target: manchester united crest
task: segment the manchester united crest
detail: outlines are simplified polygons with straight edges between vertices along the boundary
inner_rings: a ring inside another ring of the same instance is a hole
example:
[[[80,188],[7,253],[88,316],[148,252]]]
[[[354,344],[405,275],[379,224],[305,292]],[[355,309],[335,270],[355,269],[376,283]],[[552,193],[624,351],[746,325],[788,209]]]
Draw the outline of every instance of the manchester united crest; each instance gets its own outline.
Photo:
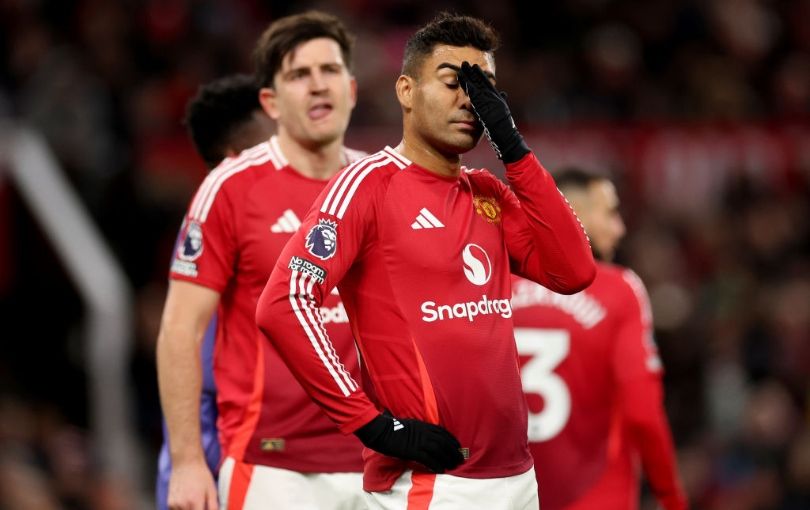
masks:
[[[473,200],[475,209],[477,213],[490,223],[496,223],[501,221],[501,209],[497,201],[491,197],[487,197],[475,196]]]

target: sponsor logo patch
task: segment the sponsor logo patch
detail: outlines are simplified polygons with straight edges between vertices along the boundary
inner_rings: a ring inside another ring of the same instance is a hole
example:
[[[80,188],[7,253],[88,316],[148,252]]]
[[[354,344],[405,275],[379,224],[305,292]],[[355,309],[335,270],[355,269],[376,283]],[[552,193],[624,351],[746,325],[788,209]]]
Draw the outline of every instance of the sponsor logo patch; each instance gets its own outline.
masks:
[[[348,315],[342,302],[339,302],[337,306],[332,308],[326,307],[321,307],[320,312],[323,325],[332,323],[335,324],[348,323],[349,321]]]
[[[289,269],[303,273],[313,278],[318,284],[323,284],[327,274],[326,270],[304,258],[293,256],[290,260],[288,267]]]
[[[443,304],[439,304],[433,301],[426,301],[422,303],[420,309],[423,314],[421,319],[425,322],[430,322],[457,319],[465,319],[472,323],[477,316],[495,315],[499,315],[503,318],[507,319],[512,317],[512,311],[511,304],[509,299],[490,299],[484,294],[479,301],[474,301]]]
[[[178,245],[176,254],[178,259],[190,262],[196,260],[203,253],[203,233],[200,224],[195,221],[189,221],[185,226],[185,231],[182,242]]]
[[[488,256],[485,250],[479,246],[471,243],[465,246],[462,253],[463,265],[463,270],[464,274],[469,281],[475,285],[480,286],[484,285],[490,280],[492,273],[492,265]]]
[[[473,202],[476,212],[489,223],[498,223],[501,219],[501,209],[496,199],[489,197],[474,196]]]
[[[336,230],[337,226],[336,222],[324,219],[320,219],[317,225],[313,226],[308,233],[306,237],[305,246],[309,253],[322,260],[326,260],[335,255],[337,244],[337,234]]]

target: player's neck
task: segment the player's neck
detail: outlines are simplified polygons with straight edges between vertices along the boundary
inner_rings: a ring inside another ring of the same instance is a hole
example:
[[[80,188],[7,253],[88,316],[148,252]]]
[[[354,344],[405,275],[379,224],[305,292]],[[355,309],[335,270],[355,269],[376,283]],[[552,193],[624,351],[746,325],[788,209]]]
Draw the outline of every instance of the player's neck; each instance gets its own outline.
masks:
[[[284,133],[280,132],[278,136],[280,148],[292,168],[306,177],[321,180],[328,180],[348,163],[344,161],[345,155],[342,137],[326,145],[312,147],[304,145]]]
[[[443,177],[457,177],[460,175],[461,159],[460,155],[442,153],[437,150],[417,137],[409,136],[406,132],[396,150],[413,163]]]

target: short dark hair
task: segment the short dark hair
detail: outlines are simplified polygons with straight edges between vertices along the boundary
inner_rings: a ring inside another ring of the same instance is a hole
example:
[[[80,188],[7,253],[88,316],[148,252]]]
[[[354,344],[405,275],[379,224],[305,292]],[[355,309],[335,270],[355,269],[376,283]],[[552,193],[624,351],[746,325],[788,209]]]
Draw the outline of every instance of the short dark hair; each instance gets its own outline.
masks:
[[[200,87],[194,97],[188,102],[184,122],[196,149],[209,168],[213,168],[225,158],[228,148],[234,144],[233,138],[240,127],[252,120],[254,113],[262,110],[258,96],[259,89],[253,76],[242,74],[236,74],[217,79]]]
[[[338,18],[330,14],[319,11],[309,11],[304,13],[289,16],[278,19],[269,26],[260,37],[253,54],[255,72],[258,84],[262,87],[271,87],[275,75],[281,67],[285,56],[300,44],[313,39],[324,37],[333,39],[340,46],[345,65],[350,71],[352,67],[352,54],[354,43],[354,38]]]
[[[470,46],[482,51],[493,53],[499,47],[499,37],[496,31],[487,23],[474,17],[458,15],[446,11],[440,13],[432,20],[420,29],[408,39],[405,47],[403,59],[402,74],[415,77],[421,65],[426,57],[430,55],[438,44],[459,47],[465,47]]]
[[[561,169],[553,174],[554,180],[558,188],[564,193],[571,190],[586,191],[592,184],[610,179],[607,176],[589,171],[578,167],[566,167]]]

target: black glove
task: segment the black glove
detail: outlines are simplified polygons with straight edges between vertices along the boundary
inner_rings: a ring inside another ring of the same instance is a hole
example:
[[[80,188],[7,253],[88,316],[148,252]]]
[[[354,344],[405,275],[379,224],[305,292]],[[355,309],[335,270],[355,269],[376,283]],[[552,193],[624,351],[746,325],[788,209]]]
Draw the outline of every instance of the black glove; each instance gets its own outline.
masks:
[[[478,65],[472,65],[464,61],[458,74],[458,81],[470,99],[475,114],[482,125],[485,133],[498,158],[505,163],[511,163],[517,161],[531,151],[517,129],[506,101],[504,93],[499,93]]]
[[[440,473],[458,466],[464,460],[458,440],[445,429],[439,426],[413,419],[398,419],[384,413],[354,432],[365,446],[382,454],[404,460],[415,461],[422,464],[434,472]]]

